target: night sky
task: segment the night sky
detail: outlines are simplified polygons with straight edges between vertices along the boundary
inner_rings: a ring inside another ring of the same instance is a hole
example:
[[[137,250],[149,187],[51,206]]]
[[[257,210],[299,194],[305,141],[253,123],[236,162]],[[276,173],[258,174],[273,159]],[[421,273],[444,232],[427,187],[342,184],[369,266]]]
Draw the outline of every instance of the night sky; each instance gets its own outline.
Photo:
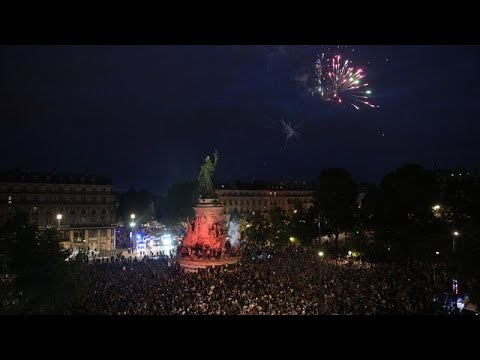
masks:
[[[326,48],[321,46],[236,46],[0,46],[0,116],[1,120],[0,167],[63,172],[88,172],[112,177],[117,188],[125,189],[132,185],[159,194],[164,193],[171,184],[196,179],[204,157],[218,148],[220,159],[215,176],[216,180],[313,180],[324,167],[344,167],[359,181],[378,182],[384,174],[408,162],[415,162],[431,169],[435,161],[439,167],[478,167],[480,161],[479,120],[480,46],[342,46],[337,52],[364,70],[377,108],[363,107],[357,111],[352,106],[325,102],[310,92],[302,81],[314,66],[315,56]],[[281,125],[282,119],[297,129],[298,136],[287,141]]]

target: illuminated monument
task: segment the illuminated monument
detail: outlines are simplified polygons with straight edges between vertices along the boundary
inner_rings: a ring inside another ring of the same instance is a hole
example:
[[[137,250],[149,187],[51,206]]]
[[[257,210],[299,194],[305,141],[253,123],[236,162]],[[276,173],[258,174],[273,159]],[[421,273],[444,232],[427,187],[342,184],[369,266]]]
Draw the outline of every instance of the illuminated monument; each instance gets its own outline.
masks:
[[[178,256],[178,261],[183,269],[187,271],[195,271],[201,268],[206,268],[212,266],[220,266],[234,263],[238,261],[239,257],[230,257],[226,256],[225,246],[227,238],[227,232],[225,226],[225,216],[223,213],[223,206],[216,195],[213,183],[212,176],[218,160],[218,152],[215,150],[214,161],[208,156],[207,156],[199,174],[199,197],[197,205],[194,207],[195,215],[193,222],[189,222],[187,226],[187,234],[183,237],[182,248]]]

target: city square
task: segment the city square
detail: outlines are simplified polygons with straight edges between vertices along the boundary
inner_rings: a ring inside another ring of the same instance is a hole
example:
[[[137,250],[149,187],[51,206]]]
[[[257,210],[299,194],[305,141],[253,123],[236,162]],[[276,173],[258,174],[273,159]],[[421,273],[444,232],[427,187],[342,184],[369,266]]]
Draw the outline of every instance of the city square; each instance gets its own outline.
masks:
[[[0,314],[17,315],[256,315],[477,315],[480,298],[480,211],[479,144],[468,120],[477,114],[479,90],[453,95],[448,89],[466,87],[468,81],[445,70],[441,80],[431,62],[438,61],[438,68],[449,69],[459,52],[467,70],[478,65],[478,47],[351,45],[179,46],[39,46],[2,47],[1,87],[6,95],[0,102],[8,136],[0,145],[5,158],[0,165]],[[467,101],[473,105],[459,109],[454,102]],[[420,54],[418,64],[405,60]],[[429,90],[432,83],[441,96]],[[22,106],[28,100],[35,110]]]

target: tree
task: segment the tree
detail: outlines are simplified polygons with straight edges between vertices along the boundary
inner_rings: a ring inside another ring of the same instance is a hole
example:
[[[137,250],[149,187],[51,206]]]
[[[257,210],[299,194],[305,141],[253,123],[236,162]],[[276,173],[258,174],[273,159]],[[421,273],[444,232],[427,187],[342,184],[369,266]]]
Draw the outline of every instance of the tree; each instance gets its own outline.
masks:
[[[323,170],[318,178],[317,185],[314,194],[314,200],[315,208],[319,213],[323,232],[334,236],[335,251],[338,253],[338,240],[340,232],[346,231],[353,225],[355,211],[357,207],[358,187],[352,178],[350,173],[344,169],[338,168],[330,168],[332,169]]]
[[[426,244],[433,239],[428,240],[429,234],[436,233],[442,234],[439,222],[435,220],[432,211],[432,206],[439,198],[439,193],[433,172],[426,170],[421,165],[408,164],[387,175],[381,180],[376,212],[376,239],[390,249],[393,257],[399,259],[414,256],[420,257],[435,251]]]
[[[162,222],[173,227],[187,218],[192,218],[195,214],[193,207],[198,203],[199,192],[198,181],[193,182],[189,182],[172,185],[168,191],[167,195],[163,198],[161,206],[162,218],[161,217]]]
[[[133,212],[136,216],[136,222],[147,222],[151,220],[155,216],[154,207],[154,196],[150,193],[144,190],[137,191],[131,187],[128,191],[120,196],[119,209],[119,214],[124,222],[130,222],[130,216]]]
[[[286,212],[282,210],[278,206],[270,211],[267,215],[267,219],[269,230],[267,231],[268,237],[274,247],[281,249],[289,245],[290,238],[292,235],[290,226]]]
[[[264,247],[268,245],[269,241],[271,238],[272,229],[271,224],[267,215],[257,212],[249,218],[248,222],[245,226],[245,232],[247,243],[247,247],[250,248]]]
[[[478,306],[480,302],[480,226],[471,222],[462,229],[462,233],[456,242],[456,245],[452,269],[454,274],[458,278],[461,290],[469,295],[470,300]]]
[[[8,312],[32,314],[62,314],[70,305],[83,296],[87,285],[86,273],[82,271],[83,264],[80,259],[68,262],[66,261],[67,253],[62,250],[61,244],[56,230],[47,230],[39,232],[34,225],[29,224],[27,216],[21,213],[8,221],[0,230],[0,252],[8,259],[7,266],[2,275],[14,280],[8,283],[14,289],[13,293],[21,294],[14,307],[3,308],[1,312]]]
[[[470,300],[478,306],[480,303],[480,209],[480,183],[469,180],[462,182],[455,181],[449,189],[447,186],[447,194],[446,198],[451,200],[447,205],[451,207],[455,215],[455,228],[459,229],[460,235],[455,240],[455,253],[453,254],[452,269],[453,273],[458,277],[461,289],[468,293]],[[454,240],[452,238],[452,229],[449,225],[448,231],[450,242]]]
[[[306,208],[300,203],[294,204],[293,211],[288,212],[288,226],[290,234],[296,239],[297,239],[302,246],[307,246],[307,247],[312,245],[312,240],[318,236],[318,230],[317,221],[318,213],[315,209],[311,208]]]
[[[378,188],[373,185],[368,185],[368,191],[362,201],[360,206],[355,213],[355,223],[349,234],[348,249],[361,254],[364,258],[373,259],[378,257],[378,250],[375,246],[375,228],[376,212],[378,201]]]

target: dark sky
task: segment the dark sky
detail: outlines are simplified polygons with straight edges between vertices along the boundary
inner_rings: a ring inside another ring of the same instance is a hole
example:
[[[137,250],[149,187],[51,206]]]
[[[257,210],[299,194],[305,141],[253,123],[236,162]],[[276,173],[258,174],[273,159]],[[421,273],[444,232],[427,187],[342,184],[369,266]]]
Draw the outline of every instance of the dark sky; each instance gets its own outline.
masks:
[[[335,51],[364,69],[377,109],[363,107],[357,111],[351,106],[325,102],[310,93],[300,80],[314,66],[315,55],[327,48],[320,46],[236,46],[0,46],[0,116],[1,120],[0,167],[94,173],[111,176],[119,189],[132,185],[162,194],[173,183],[195,179],[205,156],[218,148],[221,157],[214,178],[223,180],[284,179],[312,179],[325,167],[346,167],[358,181],[378,182],[384,174],[407,162],[415,162],[431,168],[435,160],[440,167],[478,167],[480,158],[479,89],[480,46],[343,46]],[[282,119],[297,129],[297,137],[287,141],[281,125]]]

